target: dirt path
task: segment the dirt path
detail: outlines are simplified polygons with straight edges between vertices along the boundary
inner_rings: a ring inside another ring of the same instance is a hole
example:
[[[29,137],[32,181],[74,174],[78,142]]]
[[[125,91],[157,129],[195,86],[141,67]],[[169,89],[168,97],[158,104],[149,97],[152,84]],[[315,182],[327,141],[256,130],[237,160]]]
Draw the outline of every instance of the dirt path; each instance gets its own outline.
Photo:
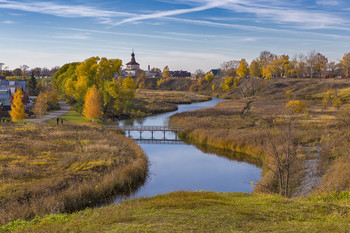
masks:
[[[305,174],[301,184],[297,191],[294,194],[294,196],[309,196],[318,184],[321,182],[322,178],[319,173],[317,168],[320,162],[319,153],[320,155],[321,147],[319,146],[316,146],[312,147],[306,147],[305,149],[308,159],[304,161],[304,164]]]
[[[62,109],[52,112],[51,112],[48,114],[41,117],[43,118],[37,119],[26,119],[24,120],[30,122],[35,123],[45,123],[45,121],[52,119],[54,119],[64,114],[70,110],[70,106],[65,103],[61,101],[60,100],[59,104],[61,108]]]

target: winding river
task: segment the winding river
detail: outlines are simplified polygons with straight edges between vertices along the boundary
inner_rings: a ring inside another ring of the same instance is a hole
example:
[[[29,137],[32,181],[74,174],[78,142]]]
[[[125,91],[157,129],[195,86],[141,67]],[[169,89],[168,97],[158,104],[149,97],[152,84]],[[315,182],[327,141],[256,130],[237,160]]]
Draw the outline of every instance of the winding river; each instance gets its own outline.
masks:
[[[158,194],[162,194],[180,190],[187,191],[204,191],[227,192],[244,192],[248,193],[252,191],[251,181],[256,181],[261,179],[261,169],[258,167],[249,163],[228,158],[211,153],[207,153],[203,152],[194,146],[185,144],[144,144],[140,141],[140,145],[147,155],[149,160],[149,176],[145,184],[134,193],[131,197],[150,197]],[[224,100],[214,98],[210,101],[190,104],[191,105],[178,105],[178,110],[170,113],[166,113],[137,120],[130,120],[120,121],[118,125],[153,126],[167,126],[170,116],[176,113],[195,110],[203,108],[212,107]],[[236,156],[231,152],[230,158]],[[176,137],[173,135],[167,135],[167,137]],[[161,132],[159,136],[161,138],[163,134]],[[134,137],[137,135],[130,135]]]

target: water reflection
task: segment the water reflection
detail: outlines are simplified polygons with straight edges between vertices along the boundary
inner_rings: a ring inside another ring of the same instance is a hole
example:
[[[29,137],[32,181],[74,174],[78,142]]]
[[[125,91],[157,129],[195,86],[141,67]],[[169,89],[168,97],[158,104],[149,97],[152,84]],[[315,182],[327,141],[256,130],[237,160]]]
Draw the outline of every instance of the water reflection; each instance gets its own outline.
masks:
[[[140,144],[149,157],[150,165],[150,172],[149,177],[144,185],[132,196],[136,197],[149,196],[181,190],[188,191],[198,191],[235,192],[251,192],[252,190],[250,183],[253,180],[259,179],[260,175],[260,170],[257,166],[244,162],[237,161],[207,153],[203,153],[194,146],[190,145],[160,145]]]
[[[184,144],[177,145],[165,144],[151,144],[138,142],[148,156],[150,165],[149,170],[149,176],[145,184],[136,191],[132,196],[137,197],[152,196],[165,193],[182,190],[187,191],[201,191],[199,190],[222,192],[251,192],[252,188],[250,182],[255,181],[260,179],[261,169],[255,165],[259,164],[253,158],[243,154],[230,153],[206,147],[197,148],[196,146]],[[219,99],[213,98],[213,100],[205,102],[188,105],[179,105],[177,111],[136,120],[128,120],[120,121],[118,125],[153,126],[167,126],[170,116],[177,113],[215,106],[219,102],[224,101]],[[166,135],[169,137],[174,137],[174,135]],[[139,135],[130,135],[136,137]],[[146,133],[143,137],[147,137]],[[157,135],[161,137],[164,135]]]

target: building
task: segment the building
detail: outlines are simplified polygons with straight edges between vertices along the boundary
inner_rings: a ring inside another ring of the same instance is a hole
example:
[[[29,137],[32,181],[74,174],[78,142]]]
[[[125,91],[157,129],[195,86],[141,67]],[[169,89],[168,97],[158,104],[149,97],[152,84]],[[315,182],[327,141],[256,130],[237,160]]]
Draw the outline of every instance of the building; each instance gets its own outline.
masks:
[[[11,106],[11,88],[9,87],[0,87],[0,105],[4,107],[7,106]]]
[[[125,72],[127,75],[136,76],[137,71],[140,69],[140,64],[136,62],[134,50],[131,55],[131,60],[130,62],[126,64],[126,67]]]
[[[208,72],[208,73],[213,75],[216,76],[220,75],[221,73],[220,69],[213,69]]]
[[[190,72],[179,70],[181,71],[170,71],[169,73],[171,78],[186,78],[191,77],[191,73]]]
[[[0,81],[0,88],[2,87],[7,88],[8,86],[11,90],[11,93],[14,94],[17,89],[21,89],[23,92],[24,94],[26,91],[26,81],[10,81],[6,80],[4,81]]]

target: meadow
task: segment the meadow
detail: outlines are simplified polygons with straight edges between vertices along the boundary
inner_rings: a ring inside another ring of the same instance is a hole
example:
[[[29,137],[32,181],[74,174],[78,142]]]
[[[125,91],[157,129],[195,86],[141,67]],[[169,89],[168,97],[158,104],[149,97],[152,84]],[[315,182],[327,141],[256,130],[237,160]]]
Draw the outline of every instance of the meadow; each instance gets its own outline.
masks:
[[[88,209],[72,214],[48,215],[42,218],[37,218],[30,222],[26,221],[16,221],[0,228],[0,231],[23,232],[144,232],[347,232],[350,227],[350,218],[349,193],[343,193],[307,198],[293,199],[283,198],[277,195],[259,194],[229,193],[197,192],[178,192],[160,195],[150,198],[137,199],[126,201],[122,203],[97,209]]]
[[[117,195],[128,195],[146,180],[148,169],[147,159],[142,150],[134,141],[126,137],[117,130],[110,130],[96,127],[69,125],[42,125],[30,124],[26,125],[6,123],[1,123],[0,128],[0,146],[1,150],[0,157],[0,225],[18,219],[30,219],[50,213],[68,213],[86,208],[100,205],[112,201]]]

